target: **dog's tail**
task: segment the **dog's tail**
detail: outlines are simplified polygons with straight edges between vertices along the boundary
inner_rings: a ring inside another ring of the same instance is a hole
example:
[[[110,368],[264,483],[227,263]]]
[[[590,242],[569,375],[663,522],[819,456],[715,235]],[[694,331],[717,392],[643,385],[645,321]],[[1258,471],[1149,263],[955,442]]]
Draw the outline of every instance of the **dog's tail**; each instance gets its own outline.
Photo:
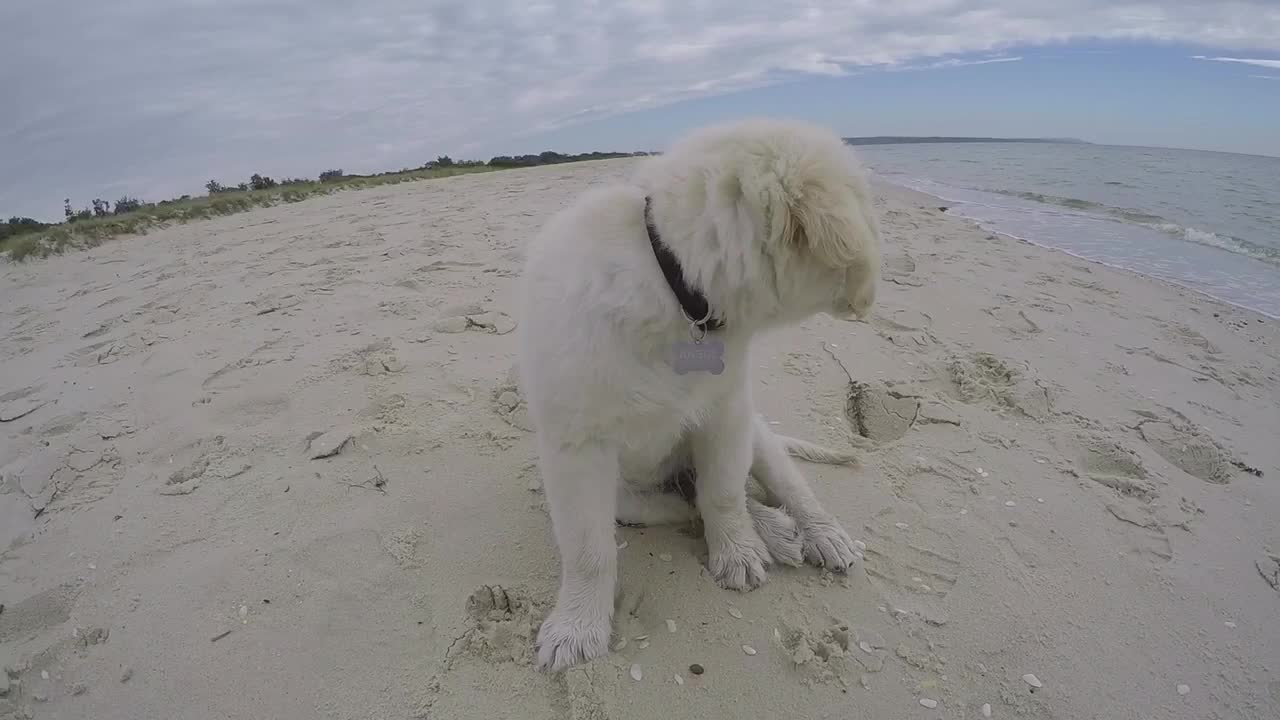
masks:
[[[836,450],[824,447],[808,441],[775,433],[775,435],[789,454],[812,462],[836,465],[855,465],[860,463],[860,456],[853,452]]]

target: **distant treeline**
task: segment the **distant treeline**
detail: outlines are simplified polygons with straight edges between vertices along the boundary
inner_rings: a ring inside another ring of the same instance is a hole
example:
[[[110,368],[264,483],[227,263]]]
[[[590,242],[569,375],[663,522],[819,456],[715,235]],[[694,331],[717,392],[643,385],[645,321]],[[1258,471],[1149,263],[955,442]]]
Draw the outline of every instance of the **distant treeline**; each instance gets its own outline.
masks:
[[[3,242],[5,239],[27,233],[37,232],[50,226],[49,224],[40,222],[28,217],[19,217],[15,216],[8,219],[6,223],[0,225],[0,242]]]
[[[646,152],[625,153],[603,152],[594,152],[571,155],[567,155],[551,151],[547,151],[536,155],[504,156],[497,156],[490,159],[487,164],[496,167],[528,167],[542,165],[639,156],[646,156],[650,154]]]
[[[950,136],[871,136],[867,137],[848,137],[843,139],[846,144],[853,145],[910,144],[950,143],[1047,143],[1070,144],[1088,144],[1085,140],[1070,138],[1013,138]]]
[[[487,161],[475,160],[454,160],[448,156],[441,156],[418,167],[371,174],[347,174],[341,169],[330,169],[319,174],[318,179],[292,178],[277,179],[258,173],[251,175],[247,182],[227,185],[212,179],[205,184],[206,193],[211,196],[322,184],[326,185],[351,181],[367,180],[434,171],[498,168],[513,168],[650,155],[649,152],[597,152],[570,154],[548,151],[537,154],[510,156],[496,156]],[[62,224],[72,224],[84,220],[124,215],[151,208],[192,200],[190,194],[152,204],[126,195],[113,203],[99,198],[92,199],[90,206],[75,209],[69,197],[64,200],[64,223],[44,223],[31,218],[14,216],[4,223],[0,223],[0,243],[17,236],[44,231]]]

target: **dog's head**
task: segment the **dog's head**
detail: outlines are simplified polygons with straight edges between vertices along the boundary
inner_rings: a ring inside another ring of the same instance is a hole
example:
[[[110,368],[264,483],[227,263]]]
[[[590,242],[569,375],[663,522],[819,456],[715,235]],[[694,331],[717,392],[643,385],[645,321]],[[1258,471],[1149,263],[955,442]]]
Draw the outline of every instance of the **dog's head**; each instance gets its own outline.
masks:
[[[880,269],[879,231],[866,178],[850,148],[834,133],[803,123],[772,120],[752,120],[698,131],[674,146],[649,174],[649,185],[661,191],[675,208],[665,214],[669,227],[690,229],[684,243],[687,257],[708,293],[731,305],[730,312],[765,326],[797,321],[819,312],[865,320],[874,305]]]

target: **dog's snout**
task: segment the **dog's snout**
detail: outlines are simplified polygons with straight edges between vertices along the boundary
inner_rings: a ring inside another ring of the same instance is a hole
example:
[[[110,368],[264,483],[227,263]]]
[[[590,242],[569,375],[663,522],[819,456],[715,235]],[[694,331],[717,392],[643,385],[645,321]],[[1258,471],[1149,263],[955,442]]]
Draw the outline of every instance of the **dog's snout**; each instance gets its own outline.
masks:
[[[846,320],[862,320],[855,306],[846,294],[842,293],[832,304],[831,309],[831,315],[837,319]]]
[[[876,287],[874,271],[861,262],[850,267],[846,272],[844,292],[841,301],[843,305],[847,310],[846,315],[861,321],[867,321],[872,311],[876,296]]]

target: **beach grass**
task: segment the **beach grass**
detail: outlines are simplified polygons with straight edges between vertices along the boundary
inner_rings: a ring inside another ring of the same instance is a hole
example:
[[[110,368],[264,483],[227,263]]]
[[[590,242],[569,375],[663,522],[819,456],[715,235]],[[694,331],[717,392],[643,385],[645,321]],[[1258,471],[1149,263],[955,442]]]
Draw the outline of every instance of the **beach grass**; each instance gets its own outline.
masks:
[[[295,202],[336,192],[460,175],[511,169],[502,165],[468,164],[417,169],[371,176],[348,176],[325,182],[310,180],[280,185],[264,189],[228,190],[202,196],[145,204],[135,210],[121,214],[79,219],[75,222],[50,225],[0,240],[0,252],[14,262],[95,247],[112,238],[142,234],[166,226],[239,213],[257,208]]]

